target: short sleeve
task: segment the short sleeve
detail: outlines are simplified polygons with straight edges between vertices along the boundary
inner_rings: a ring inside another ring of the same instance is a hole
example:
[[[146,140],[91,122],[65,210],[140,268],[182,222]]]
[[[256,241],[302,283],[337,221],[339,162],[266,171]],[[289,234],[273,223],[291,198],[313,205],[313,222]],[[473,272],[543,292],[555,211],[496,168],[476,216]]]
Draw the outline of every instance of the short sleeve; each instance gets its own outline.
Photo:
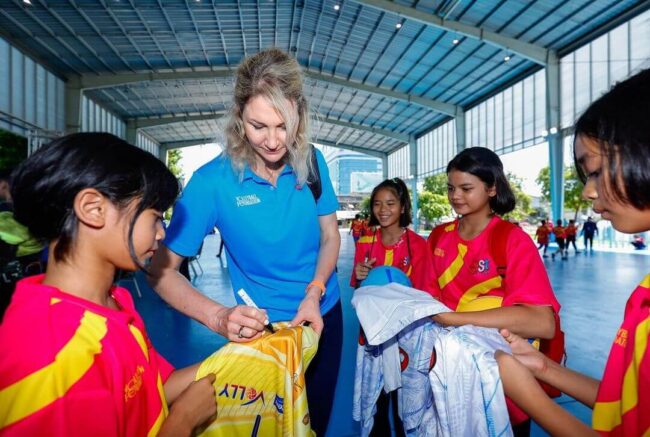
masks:
[[[319,216],[323,216],[335,213],[338,208],[338,203],[329,174],[329,170],[322,154],[318,149],[314,149],[316,154],[318,167],[321,181],[322,192],[320,197],[317,202],[317,212]]]
[[[150,350],[155,354],[158,365],[158,369],[162,380],[164,384],[175,369],[167,360],[154,349]]]
[[[427,243],[424,239],[414,232],[412,233],[413,241],[413,249],[412,260],[413,270],[411,274],[411,279],[413,287],[426,292],[435,298],[440,298],[440,291],[438,286],[433,264],[432,256]]]
[[[174,207],[173,215],[169,226],[166,232],[165,245],[174,252],[182,256],[192,256],[197,254],[205,236],[211,232],[217,220],[217,209],[215,203],[213,191],[214,182],[210,183],[202,172],[195,172],[182,193],[180,198]]]
[[[515,228],[509,233],[506,252],[507,259],[505,280],[506,288],[503,306],[522,304],[552,306],[556,314],[559,312],[560,306],[554,294],[545,268],[534,243],[530,237],[519,228]]]

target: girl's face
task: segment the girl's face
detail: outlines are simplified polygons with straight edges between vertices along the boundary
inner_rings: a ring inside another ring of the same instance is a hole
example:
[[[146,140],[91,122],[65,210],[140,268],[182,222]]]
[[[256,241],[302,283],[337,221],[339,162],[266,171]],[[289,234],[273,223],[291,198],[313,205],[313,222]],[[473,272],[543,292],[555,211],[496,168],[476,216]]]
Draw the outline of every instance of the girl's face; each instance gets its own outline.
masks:
[[[650,229],[650,209],[640,210],[629,204],[623,203],[612,195],[612,189],[608,176],[603,174],[603,159],[598,142],[592,138],[582,135],[576,138],[575,145],[575,152],[576,160],[582,169],[587,178],[582,194],[585,199],[591,201],[594,212],[601,214],[603,219],[610,220],[614,228],[620,232],[629,233],[643,232]]]
[[[404,210],[399,199],[391,189],[380,189],[373,198],[372,211],[382,228],[399,227],[400,217]]]
[[[139,216],[134,224],[133,233],[133,245],[135,254],[137,259],[140,264],[144,264],[147,260],[151,258],[158,247],[158,242],[165,237],[165,232],[162,220],[162,213],[153,209],[145,209]],[[126,209],[127,213],[122,209],[118,221],[121,237],[124,242],[124,250],[120,252],[120,258],[114,264],[118,267],[125,270],[135,270],[139,268],[134,262],[129,252],[128,240],[129,226],[132,219],[135,207],[128,206]]]
[[[252,98],[246,103],[242,115],[245,133],[247,138],[257,155],[258,164],[262,164],[268,167],[273,167],[282,160],[287,151],[286,144],[287,134],[284,120],[272,104],[263,96],[259,95]]]
[[[483,214],[487,215],[491,213],[490,199],[496,195],[496,191],[495,187],[487,187],[485,183],[477,177],[469,173],[456,170],[451,170],[448,174],[447,194],[450,203],[455,212],[460,215],[465,216],[473,214]]]

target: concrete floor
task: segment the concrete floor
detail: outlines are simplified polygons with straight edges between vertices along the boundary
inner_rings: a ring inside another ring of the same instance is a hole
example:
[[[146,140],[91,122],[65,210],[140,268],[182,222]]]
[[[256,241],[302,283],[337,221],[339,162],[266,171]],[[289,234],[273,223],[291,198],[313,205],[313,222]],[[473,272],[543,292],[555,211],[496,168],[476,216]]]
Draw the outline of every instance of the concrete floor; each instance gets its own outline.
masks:
[[[572,251],[567,261],[544,259],[551,281],[562,308],[562,323],[566,336],[568,366],[596,378],[601,376],[610,347],[623,315],[625,303],[629,295],[647,272],[650,264],[647,251],[623,253],[597,251],[575,255]],[[147,284],[140,272],[136,276],[143,298],[136,298],[136,304],[145,321],[151,339],[156,348],[175,366],[180,367],[202,360],[225,343],[224,339],[193,320],[182,315],[164,303]],[[353,257],[354,245],[346,230],[341,230],[342,243],[338,265],[344,316],[344,345],[333,414],[327,436],[358,436],[358,424],[351,419],[354,370],[358,322],[350,303],[353,291],[348,285]],[[210,235],[206,239],[199,262],[204,272],[194,278],[195,285],[210,297],[228,305],[234,304],[225,258],[216,258],[219,242],[219,235]],[[591,411],[566,395],[557,399],[561,405],[589,424],[591,420]],[[541,436],[546,434],[533,424],[532,436]],[[133,282],[127,281],[124,285],[133,289]]]

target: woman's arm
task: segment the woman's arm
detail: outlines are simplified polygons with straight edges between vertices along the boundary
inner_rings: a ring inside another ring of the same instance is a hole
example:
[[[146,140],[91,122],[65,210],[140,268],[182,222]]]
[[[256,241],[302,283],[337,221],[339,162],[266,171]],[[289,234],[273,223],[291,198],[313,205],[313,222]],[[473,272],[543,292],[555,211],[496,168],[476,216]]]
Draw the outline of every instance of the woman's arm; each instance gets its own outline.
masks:
[[[313,279],[315,281],[319,281],[325,284],[335,269],[340,247],[340,236],[335,212],[318,218],[320,227],[320,246],[317,264]],[[305,292],[305,297],[301,303],[295,316],[291,323],[293,326],[306,322],[310,322],[312,328],[320,335],[323,328],[323,323],[320,311],[320,306],[321,290],[316,286],[311,285]]]
[[[230,308],[208,298],[195,288],[191,284],[178,270],[182,261],[183,257],[175,253],[162,243],[154,256],[149,268],[150,275],[146,275],[148,282],[167,303],[183,313],[199,321],[212,330],[235,342],[249,341],[258,337],[262,334],[267,316],[264,311],[251,307],[240,305]],[[244,338],[239,337],[240,330],[243,325],[247,329],[243,330]]]
[[[555,331],[555,321],[552,307],[548,306],[522,305],[514,305],[480,311],[458,312],[441,313],[432,317],[434,321],[445,326],[460,326],[469,324],[477,326],[495,328],[505,328],[525,338],[539,338],[548,339],[553,338]]]

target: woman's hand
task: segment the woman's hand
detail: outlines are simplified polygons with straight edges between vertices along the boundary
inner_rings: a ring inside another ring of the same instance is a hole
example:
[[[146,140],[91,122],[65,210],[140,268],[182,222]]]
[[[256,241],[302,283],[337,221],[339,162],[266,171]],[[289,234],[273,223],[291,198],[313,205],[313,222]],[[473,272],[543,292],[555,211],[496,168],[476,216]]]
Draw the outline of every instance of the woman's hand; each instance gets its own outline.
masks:
[[[243,305],[239,305],[232,307],[223,307],[215,314],[214,323],[214,330],[225,337],[230,341],[235,342],[247,342],[258,338],[263,334],[265,323],[268,317],[265,311],[254,307]]]
[[[542,374],[547,368],[547,358],[530,344],[527,340],[513,333],[506,329],[501,329],[500,333],[509,344],[512,350],[512,355],[522,364],[527,368],[536,376]]]
[[[358,281],[362,281],[366,279],[370,270],[373,268],[373,265],[376,261],[375,257],[367,261],[358,263],[355,267],[354,272],[355,270],[355,276]]]
[[[291,322],[291,326],[296,326],[309,321],[311,328],[319,335],[320,335],[324,327],[324,325],[320,310],[320,305],[321,291],[319,287],[312,286],[306,290],[306,294],[300,305],[294,318]]]
[[[216,378],[215,374],[209,374],[202,378],[189,384],[171,405],[169,415],[163,424],[159,434],[161,436],[190,436],[195,428],[216,417],[217,409],[215,390],[213,384]]]

